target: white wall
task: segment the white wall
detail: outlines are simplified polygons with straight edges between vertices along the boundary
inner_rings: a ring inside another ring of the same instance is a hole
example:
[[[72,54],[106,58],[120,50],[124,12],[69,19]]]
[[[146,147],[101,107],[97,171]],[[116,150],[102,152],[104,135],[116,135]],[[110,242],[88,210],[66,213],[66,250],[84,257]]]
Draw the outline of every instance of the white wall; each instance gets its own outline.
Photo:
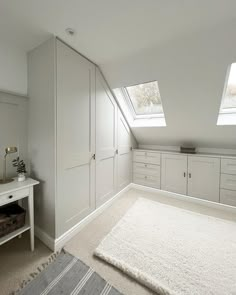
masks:
[[[0,49],[0,90],[9,92],[14,93],[25,95],[27,94],[27,59],[26,52],[19,50],[15,49],[11,46],[8,46],[2,43],[1,42]]]
[[[219,26],[213,29],[179,39],[150,50],[143,50],[143,51],[116,62],[102,65],[101,67],[111,87],[114,88],[157,79],[159,83],[167,125],[167,127],[137,128],[133,128],[133,132],[139,144],[166,145],[172,145],[191,144],[202,147],[227,148],[236,149],[236,126],[216,126],[217,118],[220,105],[226,72],[228,65],[236,61],[236,39],[234,38],[236,26],[236,21]],[[159,33],[155,29],[152,33]]]
[[[28,128],[27,129],[28,117],[28,99],[24,97],[15,95],[8,94],[0,91],[0,178],[2,178],[3,166],[3,157],[5,153],[5,148],[10,146],[14,146],[18,147],[18,153],[14,154],[7,155],[7,176],[17,176],[16,169],[12,165],[12,161],[18,155],[28,164],[28,142],[27,134]],[[27,170],[29,169],[27,164]]]

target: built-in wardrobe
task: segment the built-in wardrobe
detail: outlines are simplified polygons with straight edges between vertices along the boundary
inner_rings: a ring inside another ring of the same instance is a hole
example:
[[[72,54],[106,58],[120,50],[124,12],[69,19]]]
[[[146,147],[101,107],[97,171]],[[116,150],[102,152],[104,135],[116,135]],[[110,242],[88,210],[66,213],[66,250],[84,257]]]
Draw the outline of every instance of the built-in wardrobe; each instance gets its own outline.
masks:
[[[28,57],[29,73],[29,154],[31,165],[31,175],[40,181],[40,185],[35,193],[36,227],[41,234],[57,239],[70,230],[92,212],[114,196],[131,182],[131,154],[135,141],[125,120],[102,74],[97,66],[57,38],[52,38],[30,52]]]

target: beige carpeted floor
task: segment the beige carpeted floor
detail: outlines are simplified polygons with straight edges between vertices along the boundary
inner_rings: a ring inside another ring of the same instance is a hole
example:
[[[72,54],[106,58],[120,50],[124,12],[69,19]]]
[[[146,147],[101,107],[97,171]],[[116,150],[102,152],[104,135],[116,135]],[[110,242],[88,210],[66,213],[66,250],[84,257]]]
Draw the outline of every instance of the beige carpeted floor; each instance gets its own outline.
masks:
[[[236,216],[232,213],[220,211],[182,201],[167,198],[161,194],[152,194],[132,189],[117,200],[99,216],[90,223],[65,246],[65,250],[78,257],[96,271],[110,283],[124,294],[129,295],[149,295],[154,293],[150,291],[113,267],[98,259],[93,256],[93,252],[100,242],[118,221],[134,203],[140,197],[148,198],[153,200],[205,214],[236,221]],[[29,250],[28,237],[26,234],[22,239],[15,239],[0,247],[0,279],[1,295],[8,295],[9,292],[19,287],[20,282],[28,277],[29,273],[35,271],[39,265],[47,260],[51,253],[40,241],[36,241],[36,250],[32,254]]]

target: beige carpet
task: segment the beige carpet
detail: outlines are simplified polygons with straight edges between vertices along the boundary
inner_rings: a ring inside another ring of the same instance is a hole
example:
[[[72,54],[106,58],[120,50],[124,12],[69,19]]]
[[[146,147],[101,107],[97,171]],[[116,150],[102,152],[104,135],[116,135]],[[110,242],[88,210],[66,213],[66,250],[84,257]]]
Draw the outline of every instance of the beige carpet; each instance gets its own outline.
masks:
[[[236,216],[231,214],[176,200],[167,199],[165,196],[147,193],[136,190],[130,190],[119,199],[110,207],[88,225],[67,244],[65,249],[72,254],[79,257],[88,265],[96,271],[110,283],[124,294],[129,295],[133,294],[140,295],[155,294],[139,284],[113,267],[93,256],[93,252],[100,242],[133,204],[140,197],[156,200],[168,204],[175,205],[179,207],[209,215],[236,221]],[[17,238],[1,246],[0,247],[0,295],[7,295],[13,290],[17,289],[22,281],[28,278],[29,274],[37,270],[38,266],[47,261],[52,252],[49,249],[36,239],[36,248],[34,252],[30,252],[29,247],[29,238],[27,233],[20,239]]]
[[[93,256],[93,253],[101,241],[110,231],[133,204],[140,197],[146,198],[158,201],[197,212],[225,219],[236,221],[236,216],[228,212],[228,213],[185,202],[168,198],[160,194],[158,195],[144,192],[132,189],[115,202],[114,204],[88,225],[67,244],[65,249],[72,254],[81,258],[86,264],[95,269],[97,272],[122,293],[128,295],[132,294],[139,295],[155,294],[127,276],[112,266]]]
[[[30,274],[37,271],[37,267],[46,262],[52,253],[46,246],[36,239],[35,247],[35,251],[33,252],[30,251],[30,247],[29,234],[25,233],[20,239],[16,238],[0,246],[0,295],[7,295],[11,292],[18,289],[23,280],[27,280]]]

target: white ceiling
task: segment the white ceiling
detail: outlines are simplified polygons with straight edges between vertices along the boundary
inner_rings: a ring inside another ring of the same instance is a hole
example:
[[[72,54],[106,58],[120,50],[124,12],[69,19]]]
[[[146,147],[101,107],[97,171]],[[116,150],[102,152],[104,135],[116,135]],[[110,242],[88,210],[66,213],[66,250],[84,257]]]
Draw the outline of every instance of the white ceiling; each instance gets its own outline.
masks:
[[[100,65],[112,88],[130,85],[152,80],[158,80],[160,88],[167,124],[166,128],[134,128],[133,132],[138,142],[142,144],[174,145],[187,144],[193,144],[205,147],[215,147],[236,148],[236,127],[229,126],[217,127],[216,123],[224,82],[227,67],[231,62],[236,61],[236,25],[235,18],[236,0],[114,0],[0,0],[0,38],[2,44],[7,44],[16,50],[27,52],[49,38],[52,34],[57,35],[96,63]],[[72,38],[66,35],[65,30],[68,26],[75,29],[76,35]]]
[[[229,19],[235,17],[236,5],[235,0],[132,0],[55,0],[0,0],[0,30],[1,42],[6,42],[17,48],[27,51],[38,45],[52,34],[57,35],[72,45],[78,50],[100,65],[134,53],[146,48],[151,48],[155,45],[159,44],[185,34],[189,34],[215,25]],[[65,33],[65,29],[72,26],[76,31],[76,36],[70,39]]]

